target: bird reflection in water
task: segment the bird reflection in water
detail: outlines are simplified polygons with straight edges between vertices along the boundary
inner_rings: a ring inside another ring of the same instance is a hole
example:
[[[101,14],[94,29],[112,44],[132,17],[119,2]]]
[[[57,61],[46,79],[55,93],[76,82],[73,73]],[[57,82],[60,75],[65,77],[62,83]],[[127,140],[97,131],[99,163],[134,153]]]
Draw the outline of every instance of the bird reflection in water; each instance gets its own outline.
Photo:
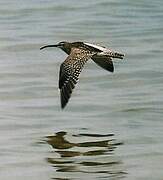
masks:
[[[51,164],[55,168],[56,172],[55,176],[56,175],[60,177],[54,179],[73,179],[74,177],[75,175],[73,174],[73,178],[72,177],[72,173],[78,173],[76,175],[77,177],[81,177],[89,175],[91,179],[94,177],[107,178],[121,178],[125,177],[126,173],[123,169],[123,165],[120,159],[114,155],[114,150],[119,146],[124,143],[118,142],[113,138],[115,134],[103,134],[105,135],[97,134],[84,134],[71,135],[63,131],[55,133],[57,134],[50,136],[46,136],[46,142],[53,147],[55,153],[53,157],[46,158],[47,162]],[[74,139],[75,137],[75,141],[80,141],[80,143],[75,142],[75,143],[71,142],[67,139]],[[82,142],[86,139],[92,139],[92,141]]]

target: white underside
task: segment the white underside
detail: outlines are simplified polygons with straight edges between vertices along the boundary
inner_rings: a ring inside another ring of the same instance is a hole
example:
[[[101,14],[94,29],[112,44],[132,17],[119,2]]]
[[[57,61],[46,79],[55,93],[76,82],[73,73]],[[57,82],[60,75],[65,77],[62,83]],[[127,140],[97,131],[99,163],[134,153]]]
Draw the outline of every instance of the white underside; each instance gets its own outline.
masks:
[[[95,48],[100,50],[101,51],[105,51],[108,50],[104,47],[100,46],[94,44],[88,43],[85,42],[84,44]]]
[[[111,56],[112,56],[114,52],[111,50],[107,48],[97,45],[89,43],[84,43],[84,44],[89,46],[92,47],[93,47],[100,50],[101,51],[103,52],[99,52],[98,55],[104,56],[108,56],[106,55]]]

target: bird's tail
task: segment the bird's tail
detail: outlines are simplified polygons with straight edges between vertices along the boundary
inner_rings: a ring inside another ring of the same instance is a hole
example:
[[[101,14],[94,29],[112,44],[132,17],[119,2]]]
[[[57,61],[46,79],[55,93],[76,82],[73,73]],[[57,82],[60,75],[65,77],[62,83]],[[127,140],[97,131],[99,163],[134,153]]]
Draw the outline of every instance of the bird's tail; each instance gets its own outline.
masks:
[[[124,54],[119,53],[117,52],[113,52],[113,53],[112,57],[115,58],[123,59],[124,58]]]
[[[106,51],[98,53],[98,55],[107,56],[109,57],[123,59],[124,58],[124,54],[112,51],[113,50],[109,50],[107,51]]]

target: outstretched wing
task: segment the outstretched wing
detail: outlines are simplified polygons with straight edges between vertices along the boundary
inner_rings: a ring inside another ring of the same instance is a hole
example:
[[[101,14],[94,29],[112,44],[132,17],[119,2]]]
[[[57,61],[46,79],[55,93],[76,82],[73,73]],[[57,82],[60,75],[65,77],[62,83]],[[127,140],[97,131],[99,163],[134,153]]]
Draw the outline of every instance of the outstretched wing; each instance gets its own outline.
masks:
[[[92,58],[93,61],[101,67],[105,69],[106,70],[111,71],[109,72],[114,72],[114,66],[112,60],[112,58],[108,56],[104,56],[94,55]]]
[[[61,107],[63,108],[65,107],[68,101],[71,96],[72,91],[74,88],[76,83],[78,82],[79,76],[85,63],[87,62],[89,58],[91,58],[93,54],[88,51],[82,49],[76,48],[72,48],[70,55],[66,58],[66,60],[62,63],[60,67],[59,80],[59,87],[60,91]]]

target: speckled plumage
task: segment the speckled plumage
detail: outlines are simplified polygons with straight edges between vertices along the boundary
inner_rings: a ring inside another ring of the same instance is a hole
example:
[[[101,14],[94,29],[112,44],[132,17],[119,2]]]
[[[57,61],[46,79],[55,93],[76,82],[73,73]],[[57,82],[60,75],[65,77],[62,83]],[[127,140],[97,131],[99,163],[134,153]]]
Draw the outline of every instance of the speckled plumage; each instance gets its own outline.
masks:
[[[58,47],[60,48],[69,55],[66,59],[61,65],[60,67],[59,78],[59,87],[60,91],[61,107],[64,108],[68,102],[76,83],[78,82],[79,76],[85,64],[90,58],[97,64],[103,68],[111,72],[115,71],[114,70],[113,61],[112,63],[112,58],[118,58],[123,59],[124,55],[113,51],[107,48],[100,46],[88,43],[78,42],[69,43],[67,42],[61,42],[56,45],[50,45],[44,46],[39,49],[42,49],[48,47]]]
[[[76,83],[78,82],[79,76],[82,70],[84,65],[92,55],[92,53],[88,51],[83,50],[78,48],[72,48],[70,55],[67,57],[65,61],[61,64],[60,68],[59,79],[59,85],[61,100],[61,107],[64,108],[68,101],[71,95],[72,91],[75,86]]]

